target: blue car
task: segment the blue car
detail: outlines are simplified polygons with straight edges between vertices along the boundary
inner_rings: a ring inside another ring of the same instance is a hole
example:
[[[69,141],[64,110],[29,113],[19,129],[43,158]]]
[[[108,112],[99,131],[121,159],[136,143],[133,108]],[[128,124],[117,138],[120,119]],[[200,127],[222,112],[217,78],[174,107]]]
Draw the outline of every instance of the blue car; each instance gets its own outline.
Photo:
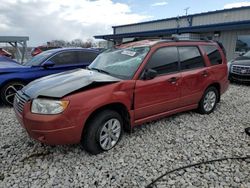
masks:
[[[22,65],[9,59],[3,58],[0,61],[0,96],[3,103],[8,105],[12,105],[16,91],[20,90],[23,87],[30,82],[38,78],[57,73],[78,68],[84,68],[90,64],[97,56],[99,53],[99,51],[91,49],[77,48],[60,48],[46,51],[34,57],[26,63],[22,64]]]

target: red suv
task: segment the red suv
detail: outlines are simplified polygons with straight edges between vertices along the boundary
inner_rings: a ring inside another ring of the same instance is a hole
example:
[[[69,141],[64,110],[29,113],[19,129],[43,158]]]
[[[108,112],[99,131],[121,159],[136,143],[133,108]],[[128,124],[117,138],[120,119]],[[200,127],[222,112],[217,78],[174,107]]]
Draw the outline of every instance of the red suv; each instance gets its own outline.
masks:
[[[0,48],[0,56],[5,56],[11,58],[12,58],[12,54],[4,49],[2,48]]]
[[[222,94],[228,89],[228,69],[225,55],[221,47],[216,42],[206,41],[145,40],[121,45],[101,53],[87,69],[79,69],[42,78],[32,82],[17,93],[14,103],[14,108],[19,121],[31,137],[41,142],[51,145],[81,143],[88,152],[95,154],[109,150],[117,144],[121,137],[124,130],[130,130],[137,125],[187,110],[196,109],[203,114],[209,114],[214,110]]]
[[[60,48],[62,47],[56,46],[40,46],[33,48],[31,51],[31,55],[34,56],[35,56],[45,51],[55,49]]]

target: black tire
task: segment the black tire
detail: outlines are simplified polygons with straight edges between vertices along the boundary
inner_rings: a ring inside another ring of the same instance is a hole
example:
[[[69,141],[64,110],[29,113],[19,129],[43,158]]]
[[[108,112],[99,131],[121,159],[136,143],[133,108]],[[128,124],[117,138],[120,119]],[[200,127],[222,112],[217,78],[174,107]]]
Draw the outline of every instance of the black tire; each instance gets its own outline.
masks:
[[[81,143],[84,149],[88,152],[95,155],[111,149],[119,142],[122,136],[123,132],[123,122],[121,117],[120,114],[115,111],[111,110],[103,110],[95,115],[86,125],[85,129],[83,132]],[[119,138],[116,142],[115,145],[112,146],[112,148],[108,149],[107,150],[102,148],[101,145],[100,140],[101,132],[105,124],[110,120],[113,120],[111,119],[115,119],[119,121],[120,125],[120,134]]]
[[[216,107],[217,104],[219,100],[219,92],[216,87],[210,86],[212,87],[208,87],[205,91],[202,98],[199,103],[198,112],[201,114],[209,114],[213,112]],[[215,94],[215,103],[212,105],[210,106],[212,106],[211,109],[209,108],[206,109],[205,105],[206,97],[208,94],[209,92],[210,94],[213,93]]]
[[[228,79],[230,83],[234,83],[234,80],[233,79],[229,77]]]
[[[249,127],[245,129],[246,134],[250,136],[250,127]]]
[[[12,106],[13,104],[14,96],[16,92],[16,91],[15,90],[20,90],[21,88],[22,90],[22,86],[23,88],[25,84],[21,82],[17,81],[13,81],[15,82],[10,82],[4,85],[0,92],[0,96],[3,103],[6,105]],[[11,87],[15,88],[16,89],[11,89]],[[10,97],[7,96],[9,95]]]

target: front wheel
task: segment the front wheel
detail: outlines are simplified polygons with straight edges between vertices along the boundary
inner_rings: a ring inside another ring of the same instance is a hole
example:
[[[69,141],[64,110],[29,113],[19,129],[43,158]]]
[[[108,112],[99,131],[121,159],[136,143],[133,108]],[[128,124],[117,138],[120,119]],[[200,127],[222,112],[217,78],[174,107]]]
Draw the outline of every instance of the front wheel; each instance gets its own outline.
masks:
[[[115,111],[111,110],[104,110],[95,115],[88,123],[86,126],[86,129],[82,137],[82,141],[81,142],[85,150],[92,154],[98,154],[104,151],[107,151],[111,149],[118,143],[121,138],[123,131],[123,122],[121,117],[120,114]]]
[[[7,105],[11,105],[12,106],[13,104],[15,95],[17,91],[22,89],[24,86],[24,84],[20,82],[11,82],[7,84],[1,89],[0,93],[1,97],[3,103]]]
[[[214,111],[215,107],[216,107],[219,96],[218,90],[214,87],[210,87],[208,88],[207,88],[200,102],[199,103],[199,107],[198,109],[199,113],[204,114],[209,114]]]

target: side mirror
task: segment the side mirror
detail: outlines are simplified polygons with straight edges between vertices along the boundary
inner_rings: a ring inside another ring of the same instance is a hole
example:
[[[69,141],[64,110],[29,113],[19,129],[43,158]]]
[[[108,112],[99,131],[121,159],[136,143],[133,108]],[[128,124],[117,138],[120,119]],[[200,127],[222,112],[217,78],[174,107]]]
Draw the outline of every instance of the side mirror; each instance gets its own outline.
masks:
[[[51,61],[45,61],[47,62],[43,63],[43,67],[45,68],[52,67],[56,64],[55,63]]]
[[[246,52],[241,52],[240,51],[239,56],[243,56],[245,53]]]
[[[157,71],[156,71],[152,69],[146,69],[143,75],[143,79],[146,80],[150,80],[156,77],[157,75]]]

